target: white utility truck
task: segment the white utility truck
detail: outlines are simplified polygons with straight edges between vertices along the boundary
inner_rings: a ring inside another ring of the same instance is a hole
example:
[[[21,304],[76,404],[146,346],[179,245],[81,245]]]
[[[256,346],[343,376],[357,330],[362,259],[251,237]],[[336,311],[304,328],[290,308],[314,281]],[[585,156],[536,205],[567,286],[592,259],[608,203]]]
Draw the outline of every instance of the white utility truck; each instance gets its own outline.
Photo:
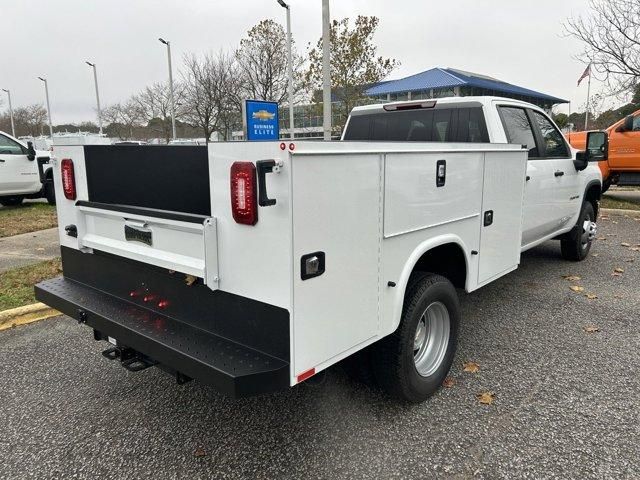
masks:
[[[371,368],[379,384],[393,395],[411,402],[423,401],[439,387],[452,364],[461,319],[456,287],[471,292],[518,268],[521,252],[552,238],[559,239],[565,259],[584,260],[595,232],[601,177],[596,162],[607,155],[606,133],[591,132],[588,151],[575,153],[545,112],[530,104],[493,97],[463,97],[358,107],[352,112],[341,142],[233,142],[194,146],[54,146],[55,179],[64,276],[36,285],[36,298],[93,328],[94,338],[113,344],[102,353],[132,371],[156,365],[173,374],[180,383],[195,378],[235,397],[256,394],[293,386],[347,357]]]
[[[0,131],[0,204],[4,206],[20,205],[25,198],[46,198],[49,204],[55,204],[55,197],[52,170],[50,164],[50,151],[35,151],[32,142],[24,143],[9,134]]]

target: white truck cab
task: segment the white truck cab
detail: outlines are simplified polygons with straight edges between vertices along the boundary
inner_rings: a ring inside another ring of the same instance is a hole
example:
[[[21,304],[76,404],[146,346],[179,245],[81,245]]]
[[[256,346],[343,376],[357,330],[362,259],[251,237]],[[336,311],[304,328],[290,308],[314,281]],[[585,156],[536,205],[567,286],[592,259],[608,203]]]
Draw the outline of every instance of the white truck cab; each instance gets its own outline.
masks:
[[[53,184],[52,170],[49,164],[50,158],[50,151],[36,151],[30,141],[26,144],[11,135],[0,131],[0,204],[5,206],[18,205],[26,198],[46,198],[50,204],[55,204],[55,194]]]
[[[522,251],[554,237],[560,241],[563,257],[576,261],[586,259],[595,231],[601,178],[595,162],[607,157],[606,132],[591,132],[586,152],[573,152],[549,117],[534,105],[493,97],[465,97],[374,105],[354,108],[340,142],[284,141],[211,143],[207,146],[55,146],[54,173],[64,276],[37,284],[35,297],[94,329],[94,338],[112,343],[103,355],[137,372],[155,364],[174,375],[179,383],[195,378],[236,397],[268,392],[295,385],[342,360],[358,368],[372,368],[378,383],[392,395],[409,402],[421,402],[439,388],[453,361],[461,315],[457,289],[472,292],[518,268]]]

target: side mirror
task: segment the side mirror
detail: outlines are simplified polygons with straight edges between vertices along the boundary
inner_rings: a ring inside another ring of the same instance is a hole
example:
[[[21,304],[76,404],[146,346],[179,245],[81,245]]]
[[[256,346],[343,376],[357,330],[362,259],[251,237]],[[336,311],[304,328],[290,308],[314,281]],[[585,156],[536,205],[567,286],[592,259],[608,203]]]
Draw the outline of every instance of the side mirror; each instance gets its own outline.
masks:
[[[628,132],[633,131],[634,123],[634,117],[633,115],[629,115],[625,117],[624,122],[623,124],[619,126],[616,130],[618,132]]]
[[[590,162],[596,162],[606,160],[608,159],[608,134],[603,131],[593,131],[587,133],[586,150],[586,160]]]
[[[27,156],[28,160],[32,161],[35,160],[36,156],[36,152],[31,141],[28,141],[27,144]]]

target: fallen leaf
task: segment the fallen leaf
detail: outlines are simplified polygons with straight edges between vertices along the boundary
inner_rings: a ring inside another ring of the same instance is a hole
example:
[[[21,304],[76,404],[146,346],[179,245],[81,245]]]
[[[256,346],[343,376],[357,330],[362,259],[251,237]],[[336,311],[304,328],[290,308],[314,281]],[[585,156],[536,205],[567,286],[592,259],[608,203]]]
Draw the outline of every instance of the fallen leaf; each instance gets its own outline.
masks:
[[[632,247],[631,250],[634,251],[640,251],[640,247]]]
[[[447,388],[451,388],[455,385],[456,381],[451,377],[446,377],[443,382],[443,387]]]
[[[607,239],[607,237],[601,236],[600,237],[596,237],[597,241],[598,240],[606,241]]]
[[[189,286],[193,285],[196,281],[197,279],[198,278],[192,275],[186,275],[185,277],[185,281],[188,287]]]
[[[480,367],[477,363],[473,362],[467,362],[463,364],[463,371],[465,372],[472,373],[476,373],[479,371]]]
[[[591,254],[591,256],[596,257],[600,256],[599,255],[598,253],[593,253],[595,254]]]
[[[45,249],[41,247],[37,248],[36,247],[36,251],[41,252],[45,251]]]
[[[580,286],[571,286],[570,289],[575,292],[580,292],[584,291],[584,287]]]
[[[595,333],[600,331],[599,327],[591,325],[589,326],[584,327],[584,331],[587,333]]]
[[[577,281],[581,280],[581,277],[576,275],[564,275],[561,277],[568,281]]]
[[[632,246],[630,244],[626,242],[622,242],[620,245],[624,247],[628,247]]]
[[[620,277],[623,275],[620,273],[615,272],[611,274],[611,276],[616,277]]]
[[[197,457],[202,457],[206,456],[206,453],[204,449],[200,447],[198,447],[194,452],[194,456]]]
[[[482,392],[475,395],[477,399],[481,404],[490,405],[493,403],[495,397],[495,393],[494,392],[486,391],[487,392]]]
[[[615,269],[614,267],[614,272],[619,273],[624,273],[624,269],[621,267],[616,267]]]
[[[613,224],[618,224],[618,222],[616,221],[612,221]]]
[[[606,236],[610,236],[614,237],[612,236],[617,236],[617,234],[611,233],[607,233]]]
[[[584,296],[590,300],[596,299],[598,298],[596,294],[588,293]]]

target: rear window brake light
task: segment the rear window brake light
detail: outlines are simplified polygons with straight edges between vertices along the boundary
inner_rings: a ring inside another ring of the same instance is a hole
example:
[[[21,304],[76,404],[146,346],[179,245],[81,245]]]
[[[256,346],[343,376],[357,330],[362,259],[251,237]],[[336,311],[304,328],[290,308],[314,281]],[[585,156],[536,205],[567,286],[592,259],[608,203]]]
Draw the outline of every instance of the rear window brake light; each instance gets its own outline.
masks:
[[[386,111],[395,111],[410,110],[428,108],[434,108],[437,102],[436,100],[431,100],[427,101],[420,101],[407,103],[397,104],[387,104],[382,107]]]

